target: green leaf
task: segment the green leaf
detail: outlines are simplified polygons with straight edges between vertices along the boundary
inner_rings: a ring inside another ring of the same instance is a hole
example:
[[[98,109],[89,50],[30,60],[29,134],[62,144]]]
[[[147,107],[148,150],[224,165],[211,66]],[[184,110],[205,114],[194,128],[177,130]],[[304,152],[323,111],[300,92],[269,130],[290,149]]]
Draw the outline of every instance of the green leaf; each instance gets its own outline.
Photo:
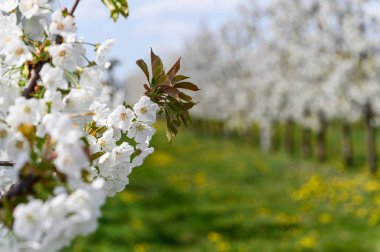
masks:
[[[200,90],[197,85],[194,84],[190,82],[181,82],[176,84],[175,83],[174,87],[183,89],[187,89],[193,91],[198,91]]]
[[[192,120],[190,114],[188,110],[186,110],[183,114],[187,120],[187,122],[193,123],[192,122]]]
[[[191,97],[187,95],[182,92],[179,92],[178,95],[179,98],[186,101],[191,102],[192,102],[192,97]]]
[[[183,103],[183,106],[184,110],[187,110],[185,111],[189,110],[195,106],[195,103],[191,102],[187,103]]]
[[[140,59],[141,60],[137,60],[136,63],[144,73],[148,81],[149,83],[150,81],[150,76],[147,64],[146,63],[144,60]]]
[[[184,111],[183,108],[182,104],[179,102],[173,103],[175,102],[170,102],[172,103],[167,103],[166,105],[166,109],[168,109],[174,113],[175,114],[179,114],[183,112]]]
[[[180,120],[172,120],[173,124],[176,128],[178,128],[182,125],[181,124]]]
[[[166,135],[169,142],[170,143],[172,142],[178,133],[178,129],[177,128],[173,123],[169,113],[166,109],[165,111],[165,113],[167,124],[167,130]]]
[[[172,81],[172,83],[175,83],[191,78],[183,75],[177,75],[177,77],[176,75]]]
[[[186,128],[187,126],[188,128],[188,122],[187,124],[188,121],[186,117],[182,114],[180,114],[180,117]]]
[[[98,152],[91,155],[91,160],[95,160],[99,158],[105,154],[105,152]]]
[[[151,64],[153,75],[153,79],[156,80],[160,77],[160,76],[165,74],[164,71],[164,67],[161,58],[155,54],[154,53],[152,49],[151,50]]]
[[[102,0],[103,4],[109,9],[111,18],[116,22],[118,19],[120,15],[121,15],[126,18],[127,18],[129,14],[129,10],[127,0]]]

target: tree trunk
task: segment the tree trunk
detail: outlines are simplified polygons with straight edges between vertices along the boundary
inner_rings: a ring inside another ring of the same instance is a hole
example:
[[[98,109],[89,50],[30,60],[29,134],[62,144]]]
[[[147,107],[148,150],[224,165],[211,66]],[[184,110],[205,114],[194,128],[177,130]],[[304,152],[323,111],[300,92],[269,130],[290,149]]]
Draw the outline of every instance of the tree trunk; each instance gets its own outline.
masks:
[[[312,155],[312,133],[310,129],[306,128],[305,128],[303,129],[302,130],[302,144],[301,142],[303,156],[306,158],[310,158]]]
[[[212,120],[208,118],[206,121],[206,133],[208,136],[213,135],[214,135],[213,125]]]
[[[260,146],[260,129],[257,125],[257,124],[254,123],[252,126],[250,131],[251,133],[253,145],[256,147]]]
[[[219,120],[217,124],[218,130],[218,134],[220,137],[224,137],[224,130],[223,121],[221,120]]]
[[[262,150],[266,152],[270,151],[272,146],[272,124],[269,122],[265,122],[260,125],[261,126],[260,131],[260,145]]]
[[[376,134],[376,130],[373,124],[373,116],[374,116],[371,105],[370,103],[367,103],[365,107],[365,123],[366,127],[367,143],[367,162],[370,174],[375,174],[377,171],[376,146],[376,138],[375,140]]]
[[[206,123],[204,118],[200,118],[202,119],[199,119],[198,123],[199,131],[200,135],[206,135]]]
[[[198,135],[200,131],[199,123],[199,120],[197,118],[193,118],[192,120],[191,129],[193,129]]]
[[[349,124],[347,122],[343,121],[342,126],[342,154],[344,165],[347,167],[352,167],[353,163],[353,148],[351,134],[351,128]]]
[[[281,146],[281,133],[279,125],[280,124],[276,122],[272,122],[271,125],[271,151],[279,151],[279,150]]]
[[[317,136],[316,143],[317,141],[316,151],[317,159],[319,162],[323,162],[325,161],[327,156],[326,143],[326,137],[327,125],[325,117],[323,113],[320,113],[319,115],[319,119],[320,127],[318,133],[317,131]]]
[[[221,126],[222,136],[225,140],[226,139],[230,138],[230,133],[228,127],[225,125],[227,124],[226,121],[221,121]]]
[[[212,135],[217,136],[218,136],[219,131],[218,133],[217,121],[214,119],[210,121],[211,126],[210,124],[210,126]]]
[[[284,143],[285,151],[290,154],[293,154],[295,149],[294,142],[294,124],[293,120],[289,119],[288,121],[287,119],[285,126],[284,139]]]

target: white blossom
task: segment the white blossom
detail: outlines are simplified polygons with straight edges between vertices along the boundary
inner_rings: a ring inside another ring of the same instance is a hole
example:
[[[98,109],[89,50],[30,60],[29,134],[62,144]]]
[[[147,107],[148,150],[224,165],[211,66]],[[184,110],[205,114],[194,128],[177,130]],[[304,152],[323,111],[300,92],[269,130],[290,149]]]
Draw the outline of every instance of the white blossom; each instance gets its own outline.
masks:
[[[20,10],[23,16],[29,19],[34,16],[37,16],[47,12],[47,10],[49,7],[48,0],[20,0],[19,7]]]
[[[81,175],[81,171],[88,167],[89,163],[88,157],[85,152],[82,144],[79,143],[75,144],[57,144],[56,151],[58,154],[57,158],[54,160],[54,164],[58,167],[56,168],[68,176],[77,179],[79,179]]]
[[[64,107],[62,95],[62,93],[58,91],[48,90],[46,90],[44,94],[43,101],[46,105],[48,109],[50,106],[50,112],[61,112]]]
[[[116,147],[116,140],[114,136],[114,132],[113,129],[109,129],[103,133],[102,137],[98,139],[98,144],[103,151],[112,151],[112,149]]]
[[[154,148],[153,147],[147,148],[139,148],[139,146],[135,147],[138,149],[140,153],[135,157],[134,158],[132,162],[132,167],[137,167],[142,165],[145,158],[154,152]]]
[[[42,117],[42,112],[41,105],[39,101],[35,99],[26,99],[23,97],[19,97],[15,99],[15,104],[9,108],[9,114],[7,118],[7,122],[13,127],[16,128],[22,124],[31,124],[35,125],[39,123]]]
[[[133,122],[131,126],[131,128],[128,133],[127,136],[134,139],[137,143],[142,143],[144,142],[154,134],[156,130],[149,124],[142,122]]]
[[[134,113],[131,109],[127,108],[123,105],[118,105],[115,109],[109,116],[107,122],[109,126],[115,127],[123,131],[128,131],[132,122],[135,118],[135,114]]]
[[[28,240],[40,240],[43,233],[43,230],[46,225],[46,219],[47,221],[46,214],[46,208],[41,200],[33,200],[26,204],[22,204],[18,205],[14,211],[14,215],[15,221],[13,230],[18,237]]]
[[[8,45],[2,50],[2,53],[6,55],[5,62],[9,65],[13,65],[17,67],[21,66],[22,65],[27,61],[32,59],[32,55],[28,48],[22,41],[18,39],[15,39],[11,41],[10,40]]]
[[[42,85],[47,89],[52,89],[54,90],[58,88],[62,89],[66,89],[68,88],[68,84],[64,77],[64,71],[61,69],[57,67],[53,67],[49,64],[45,64],[40,72],[41,79],[42,81]]]
[[[17,8],[18,4],[18,0],[1,0],[0,3],[0,10],[6,12],[10,12],[16,8]]]
[[[50,25],[49,28],[50,33],[62,36],[64,38],[75,35],[76,31],[75,20],[73,16],[69,15],[68,15],[64,17],[62,11],[58,11],[54,12],[52,16],[53,20]]]
[[[115,147],[112,151],[112,155],[118,160],[121,162],[125,162],[128,163],[130,162],[130,158],[134,151],[134,148],[130,145],[127,143],[125,142],[120,145]]]
[[[106,58],[110,52],[115,42],[115,39],[109,39],[104,42],[96,47],[96,62],[101,66],[105,65],[106,61]]]
[[[93,119],[95,123],[99,126],[105,126],[107,125],[107,121],[109,114],[109,110],[110,110],[107,104],[101,103],[95,100],[90,106],[89,109],[91,111],[94,113]]]
[[[142,96],[138,103],[134,105],[133,109],[139,121],[147,122],[151,122],[152,123],[156,121],[156,115],[159,110],[159,106],[155,103],[151,101],[149,97],[145,96]]]
[[[74,71],[76,68],[81,66],[83,61],[82,55],[83,51],[83,49],[78,45],[70,43],[64,43],[60,45],[54,45],[49,48],[50,55],[51,55],[53,59],[52,61],[55,66],[61,67],[69,71]]]

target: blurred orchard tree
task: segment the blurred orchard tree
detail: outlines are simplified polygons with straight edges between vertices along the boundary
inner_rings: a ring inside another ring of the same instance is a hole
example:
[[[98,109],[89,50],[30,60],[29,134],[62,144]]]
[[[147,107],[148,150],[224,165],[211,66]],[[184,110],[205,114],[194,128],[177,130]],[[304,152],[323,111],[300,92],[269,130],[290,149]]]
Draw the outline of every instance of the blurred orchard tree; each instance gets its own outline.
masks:
[[[342,136],[342,157],[346,166],[353,166],[353,154],[351,126],[362,122],[366,129],[366,150],[368,171],[376,174],[377,168],[375,136],[380,116],[380,88],[378,84],[380,59],[380,41],[379,32],[380,16],[377,11],[380,5],[377,1],[341,0],[324,1],[320,0],[303,0],[297,1],[275,0],[266,1],[250,0],[241,7],[237,18],[228,21],[226,25],[215,32],[204,29],[189,43],[184,54],[187,71],[205,81],[208,87],[200,87],[205,91],[196,95],[197,99],[202,100],[202,105],[195,108],[196,117],[209,121],[211,117],[217,121],[223,121],[225,129],[248,132],[254,123],[260,126],[262,149],[267,150],[277,147],[272,143],[274,131],[278,125],[284,125],[283,143],[288,152],[295,152],[294,131],[296,125],[302,127],[302,151],[304,155],[310,157],[315,146],[317,160],[322,161],[327,160],[327,133],[329,125],[340,121]],[[314,147],[311,137],[313,132],[316,136]]]

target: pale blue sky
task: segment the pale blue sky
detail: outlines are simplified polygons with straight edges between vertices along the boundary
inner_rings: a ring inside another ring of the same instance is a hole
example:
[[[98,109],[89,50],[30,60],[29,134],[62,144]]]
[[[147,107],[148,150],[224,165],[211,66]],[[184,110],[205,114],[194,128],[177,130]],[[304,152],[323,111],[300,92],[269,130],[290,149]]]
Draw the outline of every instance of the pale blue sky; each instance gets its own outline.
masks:
[[[135,61],[140,58],[148,58],[150,47],[154,49],[156,53],[164,57],[170,54],[180,54],[180,50],[185,40],[195,34],[201,23],[207,23],[212,28],[217,27],[235,14],[237,6],[244,0],[129,0],[130,14],[128,20],[122,19],[116,24],[109,19],[107,10],[102,4],[100,0],[82,0],[78,8],[76,16],[79,29],[79,35],[84,36],[85,40],[89,42],[101,42],[109,38],[116,38],[116,44],[111,55],[121,60],[123,64],[117,70],[117,77],[121,80],[126,74],[138,70],[135,65]],[[62,4],[68,3],[69,7],[72,1],[66,0],[62,0]]]

